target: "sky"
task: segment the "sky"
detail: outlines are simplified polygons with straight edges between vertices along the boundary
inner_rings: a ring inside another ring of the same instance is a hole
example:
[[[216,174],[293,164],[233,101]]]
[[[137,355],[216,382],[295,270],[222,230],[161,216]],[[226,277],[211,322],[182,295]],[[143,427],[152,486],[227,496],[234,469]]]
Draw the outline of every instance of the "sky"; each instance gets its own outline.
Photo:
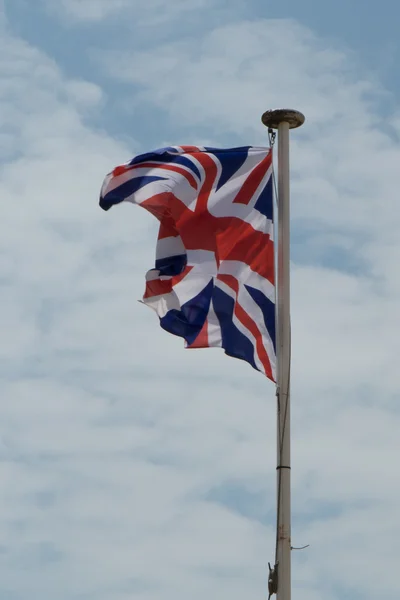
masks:
[[[182,341],[161,330],[153,313],[137,302],[143,294],[145,272],[152,267],[158,225],[152,216],[129,204],[105,213],[98,208],[99,189],[106,173],[135,154],[170,144],[267,145],[267,133],[259,118],[269,108],[290,106],[305,113],[307,123],[291,135],[293,360],[292,373],[293,546],[311,545],[292,554],[293,596],[297,600],[398,600],[400,592],[398,576],[400,415],[399,403],[400,253],[398,190],[400,151],[399,7],[395,1],[326,0],[316,9],[316,2],[240,0],[0,0],[0,299],[0,600],[147,600],[267,598],[268,561],[273,562],[275,528],[275,390],[271,382],[245,364],[214,349],[185,352]]]

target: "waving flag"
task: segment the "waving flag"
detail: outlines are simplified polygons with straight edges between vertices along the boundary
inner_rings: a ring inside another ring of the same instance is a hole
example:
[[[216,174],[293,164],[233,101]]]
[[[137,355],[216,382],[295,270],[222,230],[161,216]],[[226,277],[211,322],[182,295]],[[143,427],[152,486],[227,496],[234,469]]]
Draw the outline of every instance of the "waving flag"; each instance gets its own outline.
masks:
[[[175,146],[137,156],[129,162],[116,168],[105,178],[100,195],[100,205],[105,211],[124,200],[140,205],[157,217],[160,222],[155,265],[146,275],[146,287],[143,301],[157,312],[162,328],[173,334],[184,337],[187,348],[222,347],[227,355],[245,360],[268,377],[275,381],[275,298],[274,275],[272,153],[268,148],[248,147],[222,149],[187,146]]]

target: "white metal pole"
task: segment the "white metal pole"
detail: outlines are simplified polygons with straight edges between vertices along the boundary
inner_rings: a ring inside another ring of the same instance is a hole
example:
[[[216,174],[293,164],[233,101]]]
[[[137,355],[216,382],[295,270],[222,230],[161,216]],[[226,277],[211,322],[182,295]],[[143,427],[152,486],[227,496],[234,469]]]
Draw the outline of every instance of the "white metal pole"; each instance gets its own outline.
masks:
[[[277,553],[278,575],[278,583],[277,600],[291,600],[291,489],[290,466],[290,292],[290,191],[289,168],[289,125],[288,121],[281,121],[278,127],[278,247],[277,274],[277,395],[278,403],[277,469],[278,491]]]
[[[262,120],[265,125],[278,130],[278,216],[276,328],[277,338],[277,397],[278,403],[277,426],[278,433],[277,438],[277,552],[276,556],[277,570],[277,600],[291,600],[291,527],[290,426],[290,368],[291,350],[290,327],[290,183],[289,160],[289,129],[302,125],[305,117],[297,111],[281,109],[264,113]]]

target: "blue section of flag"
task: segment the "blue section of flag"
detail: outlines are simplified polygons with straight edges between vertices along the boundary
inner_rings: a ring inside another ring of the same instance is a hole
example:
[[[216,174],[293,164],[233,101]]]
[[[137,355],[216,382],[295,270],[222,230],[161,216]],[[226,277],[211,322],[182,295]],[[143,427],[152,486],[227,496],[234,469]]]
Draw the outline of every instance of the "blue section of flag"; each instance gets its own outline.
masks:
[[[171,162],[171,163],[183,166],[187,168],[201,180],[201,174],[199,170],[195,164],[190,160],[182,155],[176,154],[174,155],[170,154],[165,156],[167,157],[165,162]]]
[[[213,293],[213,307],[220,324],[222,337],[222,345],[227,355],[244,360],[251,364],[253,368],[259,370],[254,360],[254,347],[250,340],[238,329],[234,323],[233,318],[235,303],[231,297],[220,289],[216,287]]]
[[[205,288],[196,296],[186,303],[181,306],[181,310],[173,309],[169,311],[165,316],[160,319],[161,328],[173,334],[181,337],[185,339],[189,346],[195,341],[201,330],[207,318],[213,291],[213,281],[211,280]]]
[[[266,217],[272,221],[273,217],[273,204],[271,200],[273,197],[273,179],[271,176],[264,188],[261,192],[254,206],[254,208]]]
[[[221,167],[221,172],[216,189],[219,190],[223,185],[229,181],[245,162],[248,154],[248,149],[237,149],[236,152],[227,153],[222,151],[214,150],[213,153],[218,159],[220,163]]]
[[[171,163],[180,165],[190,169],[200,180],[201,176],[200,172],[196,165],[181,154],[175,149],[171,147],[167,147],[137,156],[128,163],[132,165],[149,162],[159,162],[163,164]]]
[[[102,209],[106,211],[109,210],[112,206],[121,202],[146,185],[158,181],[166,180],[166,178],[154,176],[142,176],[126,181],[117,188],[108,192],[105,196],[100,198],[99,204]]]
[[[175,255],[160,259],[157,259],[155,265],[156,269],[160,271],[160,276],[172,276],[181,274],[185,268],[187,263],[187,258],[186,253],[182,255]]]
[[[275,306],[273,302],[264,294],[259,290],[255,288],[245,284],[245,288],[261,310],[263,315],[265,326],[271,337],[271,338],[275,352],[276,352],[275,310]]]

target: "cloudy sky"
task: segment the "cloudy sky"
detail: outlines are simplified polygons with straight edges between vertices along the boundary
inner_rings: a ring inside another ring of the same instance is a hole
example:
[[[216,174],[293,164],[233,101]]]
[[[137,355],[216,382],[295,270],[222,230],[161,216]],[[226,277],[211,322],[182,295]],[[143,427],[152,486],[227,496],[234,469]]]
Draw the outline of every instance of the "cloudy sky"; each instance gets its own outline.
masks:
[[[136,301],[142,296],[145,271],[152,266],[157,224],[149,214],[129,205],[104,213],[97,207],[99,188],[106,172],[136,153],[169,144],[266,145],[267,139],[259,117],[268,108],[287,105],[305,112],[307,124],[292,135],[293,498],[293,545],[311,547],[293,554],[293,595],[296,600],[398,600],[400,593],[398,574],[400,417],[399,390],[400,209],[397,202],[400,144],[399,9],[395,0],[324,0],[320,9],[315,1],[209,0],[0,0],[0,191],[1,197],[0,274],[1,296],[0,331],[0,600],[178,600],[267,598],[267,563],[274,558],[275,479],[275,402],[273,385],[250,367],[215,350],[184,351],[181,340],[161,331],[154,315]]]

